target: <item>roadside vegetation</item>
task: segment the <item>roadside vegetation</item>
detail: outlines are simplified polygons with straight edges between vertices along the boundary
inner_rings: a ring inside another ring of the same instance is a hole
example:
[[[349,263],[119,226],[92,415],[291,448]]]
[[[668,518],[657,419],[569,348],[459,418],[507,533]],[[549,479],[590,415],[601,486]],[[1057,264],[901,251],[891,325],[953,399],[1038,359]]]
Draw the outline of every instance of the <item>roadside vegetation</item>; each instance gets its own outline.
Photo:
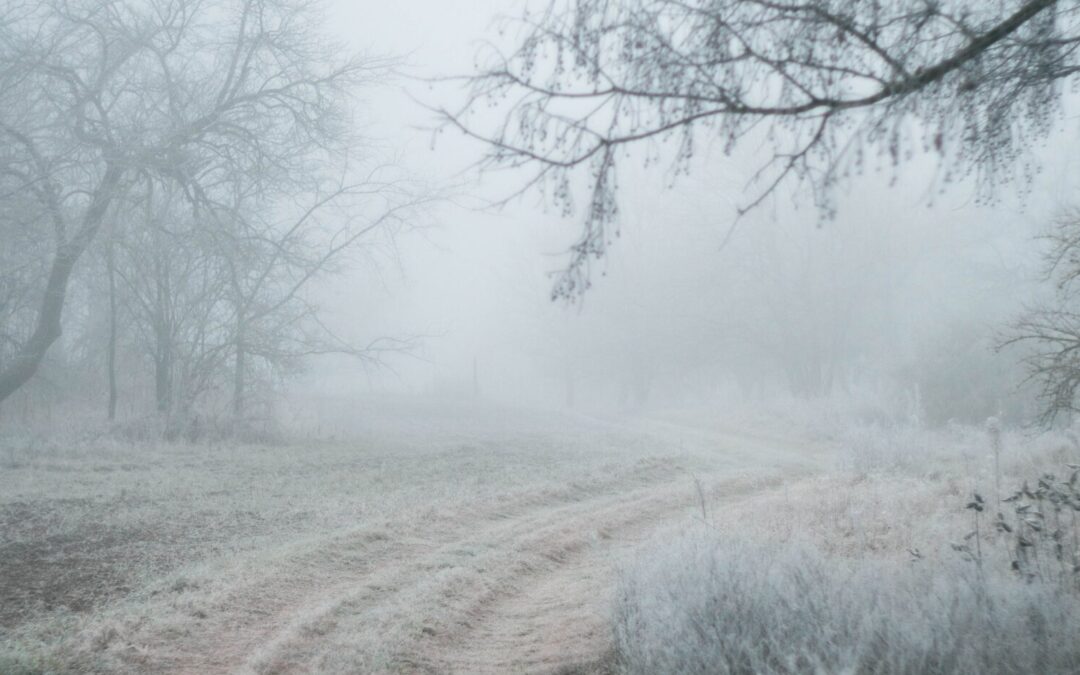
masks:
[[[838,468],[827,475],[786,485],[767,496],[714,506],[720,495],[703,496],[699,522],[653,543],[624,565],[613,609],[614,650],[610,667],[620,673],[1063,673],[1080,670],[1080,605],[1078,447],[1075,433],[1002,433],[992,421],[988,429],[956,426],[936,432],[899,427],[848,427],[834,432],[842,447]]]

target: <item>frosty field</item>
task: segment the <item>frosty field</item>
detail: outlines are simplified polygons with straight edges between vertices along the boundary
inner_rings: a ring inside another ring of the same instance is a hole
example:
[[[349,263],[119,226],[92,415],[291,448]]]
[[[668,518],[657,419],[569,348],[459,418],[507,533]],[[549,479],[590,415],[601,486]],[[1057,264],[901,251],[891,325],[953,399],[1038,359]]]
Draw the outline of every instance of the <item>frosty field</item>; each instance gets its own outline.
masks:
[[[694,519],[703,498],[725,500],[766,491],[787,476],[812,471],[824,455],[783,440],[650,420],[625,421],[465,406],[447,408],[411,404],[357,412],[380,422],[344,440],[278,446],[144,445],[108,440],[32,446],[10,442],[1,473],[0,614],[5,670],[131,672],[498,672],[551,669],[596,661],[608,648],[613,565],[621,552],[660,528]]]
[[[7,672],[318,673],[370,672],[479,673],[602,673],[716,669],[734,646],[686,634],[683,615],[700,610],[712,622],[735,610],[704,610],[699,603],[750,587],[787,569],[817,571],[812,588],[829,594],[828,570],[857,567],[856,578],[873,579],[871,596],[843,582],[853,614],[925,630],[933,624],[892,622],[885,607],[909,600],[873,601],[879,593],[911,593],[925,582],[963,590],[969,570],[949,545],[963,537],[970,523],[962,504],[972,491],[994,489],[994,464],[984,430],[961,427],[935,432],[840,424],[827,416],[773,418],[772,433],[758,433],[766,416],[670,411],[637,418],[604,418],[463,404],[451,406],[402,401],[367,405],[335,438],[295,445],[143,445],[104,439],[39,446],[10,441],[0,478],[4,540],[0,544],[0,670]],[[1077,452],[1071,436],[1010,434],[999,459],[1002,483],[1012,485],[1033,472],[1072,460]],[[784,611],[768,607],[763,632],[784,626]],[[805,594],[777,590],[784,603]],[[1000,585],[1021,605],[1029,597]],[[831,641],[804,635],[808,646]]]
[[[1080,675],[1080,4],[1080,0],[401,0],[0,0],[0,675],[354,675]]]

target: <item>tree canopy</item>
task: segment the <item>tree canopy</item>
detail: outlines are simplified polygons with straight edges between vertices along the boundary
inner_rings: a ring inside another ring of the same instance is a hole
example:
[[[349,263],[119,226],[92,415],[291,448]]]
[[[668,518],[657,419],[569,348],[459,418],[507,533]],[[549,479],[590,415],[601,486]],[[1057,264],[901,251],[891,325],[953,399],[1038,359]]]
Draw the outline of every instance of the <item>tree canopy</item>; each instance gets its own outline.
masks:
[[[468,80],[468,95],[460,108],[439,110],[446,124],[487,143],[483,167],[532,168],[526,187],[541,186],[564,212],[572,211],[576,173],[587,176],[587,199],[581,233],[553,290],[554,297],[571,297],[588,289],[590,262],[604,255],[617,229],[617,168],[632,146],[647,145],[650,159],[660,158],[659,143],[674,142],[673,169],[685,172],[702,141],[720,139],[729,154],[753,133],[763,133],[767,148],[739,212],[753,208],[788,181],[807,186],[825,215],[832,212],[834,187],[875,157],[896,167],[922,150],[938,154],[946,181],[974,176],[984,199],[1022,166],[1031,143],[1048,135],[1060,110],[1064,82],[1080,70],[1080,3],[1068,0],[715,0],[556,0],[507,24],[519,36],[512,51],[496,50]],[[492,124],[489,109],[499,111]]]
[[[158,410],[171,410],[178,386],[195,393],[206,388],[206,373],[219,378],[227,357],[235,363],[234,408],[240,413],[253,357],[272,364],[297,355],[338,350],[371,357],[378,349],[353,348],[338,340],[315,316],[316,306],[301,293],[311,279],[331,270],[353,244],[375,229],[400,223],[406,209],[420,201],[394,172],[360,155],[353,122],[355,92],[387,75],[388,59],[345,54],[325,33],[317,2],[303,0],[14,0],[0,4],[0,233],[12,243],[0,253],[0,403],[29,381],[62,331],[66,303],[97,290],[78,263],[99,244],[106,247],[110,325],[109,370],[115,358],[118,311],[130,304],[129,319],[145,333],[156,368]]]

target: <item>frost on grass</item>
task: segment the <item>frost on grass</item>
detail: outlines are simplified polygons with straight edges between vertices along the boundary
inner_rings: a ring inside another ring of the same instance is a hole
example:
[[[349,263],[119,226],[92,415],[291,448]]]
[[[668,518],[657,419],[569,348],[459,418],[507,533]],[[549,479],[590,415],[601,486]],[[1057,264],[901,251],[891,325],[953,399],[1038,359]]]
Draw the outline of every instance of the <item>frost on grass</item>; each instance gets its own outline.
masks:
[[[686,534],[653,544],[622,570],[613,613],[617,669],[624,673],[977,673],[1080,673],[1080,599],[1073,574],[1029,574],[1031,566],[1011,564],[1038,556],[1038,570],[1046,571],[1056,550],[1063,566],[1075,565],[1075,555],[1061,549],[1077,546],[1073,509],[1080,472],[1069,471],[1052,478],[1047,469],[1076,464],[1077,446],[1069,432],[1030,437],[1016,432],[995,435],[976,428],[956,427],[938,431],[852,426],[838,441],[837,462],[828,474],[786,483],[779,489],[734,502],[702,497],[702,521]],[[996,511],[1012,514],[999,520],[1009,527],[995,527]]]
[[[529,516],[529,536],[540,526],[563,524],[549,512],[568,507],[587,509],[593,499],[616,499],[624,492],[673,479],[683,460],[671,454],[684,451],[647,430],[564,416],[553,426],[550,416],[469,406],[423,408],[385,401],[365,408],[367,426],[350,440],[271,445],[138,444],[109,438],[28,447],[18,439],[0,439],[0,453],[13,457],[0,471],[0,675],[16,672],[137,673],[179,670],[182,658],[192,672],[233,672],[234,662],[287,663],[291,654],[309,655],[292,644],[312,642],[317,672],[370,672],[408,648],[448,611],[441,594],[444,588],[481,592],[490,581],[525,555],[498,533]],[[335,629],[337,606],[356,595],[361,606],[369,595],[380,600],[352,635]]]
[[[1045,584],[1032,584],[998,573],[980,575],[976,568],[959,560],[933,564],[880,559],[855,560],[827,556],[810,545],[768,545],[740,543],[713,533],[697,533],[640,562],[624,575],[618,591],[614,620],[617,661],[622,673],[750,674],[827,673],[961,673],[979,675],[994,673],[1077,673],[1080,669],[1080,599]]]

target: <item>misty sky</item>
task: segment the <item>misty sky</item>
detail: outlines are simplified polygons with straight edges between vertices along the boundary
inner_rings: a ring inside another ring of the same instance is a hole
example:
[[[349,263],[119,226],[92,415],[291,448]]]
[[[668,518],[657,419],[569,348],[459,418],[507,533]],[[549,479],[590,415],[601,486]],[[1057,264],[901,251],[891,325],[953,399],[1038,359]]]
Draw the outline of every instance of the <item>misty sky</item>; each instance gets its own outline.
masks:
[[[647,351],[702,348],[676,344],[671,336],[700,330],[701,321],[724,322],[724,304],[746,289],[724,288],[726,271],[747,263],[746,248],[755,237],[806,238],[805,246],[825,246],[842,259],[916,251],[921,263],[903,263],[920,277],[897,302],[911,330],[900,342],[918,335],[920,323],[1001,294],[969,276],[965,264],[995,258],[1004,265],[1033,265],[1032,235],[1071,199],[1067,175],[1075,175],[1078,160],[1059,134],[1038,152],[1046,164],[1024,202],[1008,195],[992,207],[976,207],[970,183],[936,196],[933,162],[917,159],[906,166],[894,187],[888,171],[857,177],[839,198],[838,220],[821,224],[808,195],[786,191],[740,223],[730,247],[720,250],[747,179],[757,164],[752,143],[731,158],[714,149],[696,160],[693,174],[673,182],[663,168],[645,171],[632,161],[623,163],[621,238],[596,269],[595,289],[575,307],[549,301],[550,273],[563,264],[561,254],[576,236],[577,218],[562,219],[534,192],[498,211],[477,208],[514,190],[523,175],[478,175],[468,170],[484,148],[449,131],[432,144],[433,115],[414,100],[451,107],[461,99],[455,85],[432,86],[404,77],[365,94],[363,131],[378,142],[372,152],[397,159],[412,175],[434,186],[455,185],[452,199],[431,211],[421,230],[398,237],[395,255],[378,254],[370,263],[324,290],[332,323],[353,339],[365,340],[380,335],[427,335],[417,358],[392,358],[393,372],[365,373],[358,365],[333,361],[314,365],[309,381],[351,388],[371,383],[416,391],[470,380],[475,359],[485,393],[506,394],[525,381],[541,399],[550,395],[541,383],[552,368],[551,351],[562,350],[580,334],[618,333],[618,337],[591,340],[594,352],[618,340],[620,349]],[[360,3],[336,0],[329,5],[332,27],[357,50],[401,57],[403,74],[424,77],[469,73],[485,40],[500,40],[494,20],[498,13],[519,14],[522,3],[473,0],[404,0],[393,3]],[[655,320],[625,323],[627,303],[644,295],[654,298],[640,302]],[[655,318],[655,305],[677,306],[670,316]],[[988,311],[987,322],[1002,319],[1007,309]],[[670,334],[648,334],[662,323]]]

